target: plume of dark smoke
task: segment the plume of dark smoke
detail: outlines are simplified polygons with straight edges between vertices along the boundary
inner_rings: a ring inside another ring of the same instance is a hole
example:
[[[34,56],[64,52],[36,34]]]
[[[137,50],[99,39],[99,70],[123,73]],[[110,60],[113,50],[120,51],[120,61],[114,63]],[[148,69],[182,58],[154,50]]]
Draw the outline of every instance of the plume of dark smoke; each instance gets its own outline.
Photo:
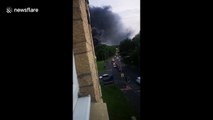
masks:
[[[103,30],[98,30],[97,28],[93,27],[92,28],[92,33],[93,37],[94,45],[95,46],[99,44],[100,44],[102,36],[103,36],[104,32]]]
[[[117,45],[123,40],[130,37],[131,33],[131,31],[125,28],[124,27],[121,21],[121,19],[119,15],[111,11],[111,7],[110,6],[98,7],[90,6],[90,13],[91,27],[92,25],[94,44],[96,45],[100,43],[103,43],[111,45]]]

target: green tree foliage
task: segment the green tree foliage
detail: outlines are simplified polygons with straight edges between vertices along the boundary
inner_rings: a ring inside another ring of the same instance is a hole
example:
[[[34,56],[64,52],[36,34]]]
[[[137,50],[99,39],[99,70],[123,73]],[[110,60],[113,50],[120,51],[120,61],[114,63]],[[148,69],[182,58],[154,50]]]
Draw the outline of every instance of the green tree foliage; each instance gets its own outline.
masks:
[[[105,60],[111,57],[115,54],[116,48],[115,46],[109,46],[104,44],[100,44],[96,46],[95,49],[95,53],[98,61]]]
[[[129,55],[128,54],[131,50],[131,46],[132,48],[131,43],[132,43],[130,39],[126,39],[120,42],[120,44],[119,49],[121,56],[125,57]]]
[[[120,42],[119,48],[120,52],[121,57],[122,55],[123,60],[126,64],[137,65],[141,64],[140,63],[140,33],[136,35],[132,40],[130,39],[126,39]]]
[[[141,51],[140,46],[140,33],[136,35],[132,40],[133,44],[134,42],[135,49],[133,53],[132,58],[134,62],[135,65],[140,65],[140,54],[141,56],[140,51]]]

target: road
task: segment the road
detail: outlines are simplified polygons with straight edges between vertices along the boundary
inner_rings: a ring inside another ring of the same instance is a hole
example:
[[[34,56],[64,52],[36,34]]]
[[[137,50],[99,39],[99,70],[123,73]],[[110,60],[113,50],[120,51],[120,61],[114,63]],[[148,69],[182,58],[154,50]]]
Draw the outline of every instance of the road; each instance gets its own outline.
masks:
[[[118,69],[113,67],[111,60],[106,61],[105,64],[106,67],[104,73],[108,74],[112,74],[113,75],[115,84],[119,87],[126,97],[129,102],[132,106],[135,111],[140,115],[140,85],[136,83],[135,79],[139,76],[139,72],[136,70],[128,66],[123,63],[118,59],[115,59],[115,61],[118,65],[122,66],[122,70],[124,71],[124,76],[128,76],[130,81],[129,83],[125,83],[127,82],[121,76],[121,72],[118,71]]]

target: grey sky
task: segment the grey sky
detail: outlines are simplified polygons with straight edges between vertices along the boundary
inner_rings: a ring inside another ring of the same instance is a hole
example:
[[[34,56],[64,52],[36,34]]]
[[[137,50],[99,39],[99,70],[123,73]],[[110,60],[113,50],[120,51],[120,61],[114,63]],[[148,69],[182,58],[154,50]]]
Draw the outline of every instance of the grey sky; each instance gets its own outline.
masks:
[[[115,13],[119,14],[119,15],[121,18],[122,22],[124,26],[125,27],[129,29],[133,32],[133,35],[130,37],[134,37],[138,32],[139,34],[140,28],[140,0],[89,0],[89,2],[90,6],[94,6],[99,7],[110,5],[112,7],[112,11]]]

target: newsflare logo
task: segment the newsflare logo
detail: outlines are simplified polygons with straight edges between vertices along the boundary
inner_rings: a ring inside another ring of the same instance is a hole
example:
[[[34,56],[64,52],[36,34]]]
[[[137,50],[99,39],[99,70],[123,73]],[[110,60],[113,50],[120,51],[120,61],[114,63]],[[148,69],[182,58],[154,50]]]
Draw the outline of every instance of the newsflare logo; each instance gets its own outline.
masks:
[[[6,10],[7,13],[12,13],[12,11],[13,11],[11,7],[7,7]]]
[[[31,7],[23,8],[17,8],[7,7],[6,9],[6,13],[10,13],[17,12],[17,13],[22,12],[26,12],[24,13],[28,12],[33,13],[33,12],[37,12],[40,10],[37,8],[29,8]]]

